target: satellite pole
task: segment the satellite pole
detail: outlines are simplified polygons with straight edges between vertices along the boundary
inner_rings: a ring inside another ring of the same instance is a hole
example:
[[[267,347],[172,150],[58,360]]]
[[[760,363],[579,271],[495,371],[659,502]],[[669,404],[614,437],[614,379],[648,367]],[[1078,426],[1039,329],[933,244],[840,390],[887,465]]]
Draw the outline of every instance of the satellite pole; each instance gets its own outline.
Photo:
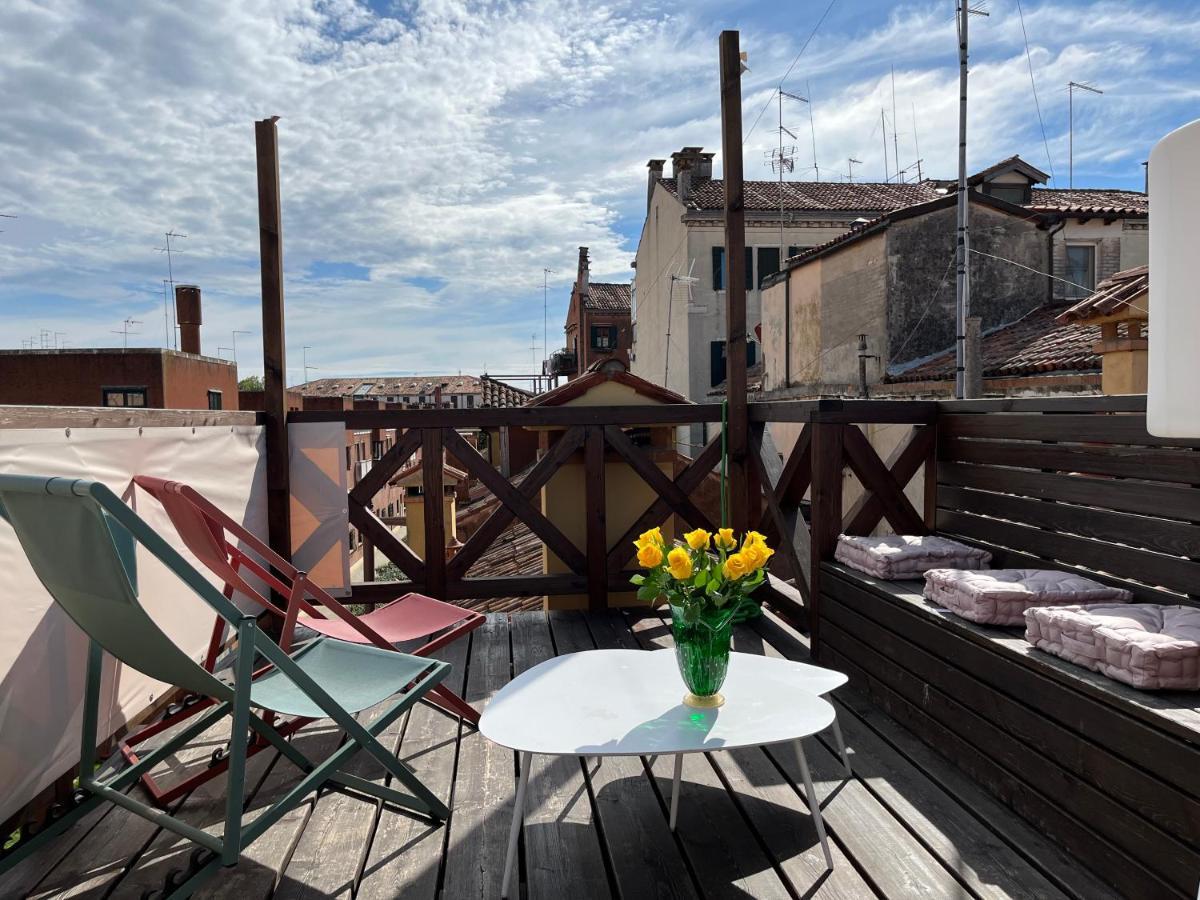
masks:
[[[861,160],[853,158],[848,158],[848,175],[847,175],[849,183],[853,184],[853,164],[861,164]]]
[[[168,279],[166,283],[169,284],[172,291],[175,283],[173,277],[172,253],[180,251],[171,247],[171,238],[187,238],[188,235],[176,232],[172,229],[164,233],[165,239],[165,247],[159,248],[155,248],[160,252],[165,252],[167,257],[168,265]],[[174,329],[169,323],[168,328],[175,340],[168,340],[168,349],[172,346],[178,350],[178,340]],[[168,316],[170,316],[170,304],[168,301]]]
[[[308,345],[304,345],[302,351],[303,383],[308,384],[308,371],[311,369],[318,370],[318,367],[308,365],[307,362],[306,351],[313,348]]]
[[[544,341],[543,345],[544,353],[548,356],[548,275],[554,273],[554,270],[547,268],[543,268],[544,284],[543,283],[544,303]]]
[[[128,345],[127,341],[129,334],[139,334],[139,332],[129,330],[132,325],[139,325],[143,323],[139,320],[135,320],[130,317],[125,319],[121,330],[113,330],[112,333],[123,335],[123,349],[127,350]]]
[[[1073,188],[1073,94],[1075,90],[1082,90],[1096,94],[1103,94],[1103,91],[1094,87],[1087,83],[1076,82],[1072,80],[1068,84],[1069,106],[1069,188]]]
[[[232,349],[233,359],[236,368],[237,362],[237,357],[236,338],[239,333],[245,335],[253,333],[245,330],[232,330]]]
[[[922,160],[919,148],[919,140],[915,107],[915,101],[911,101],[912,107],[912,116],[913,132],[914,148],[917,159],[918,181],[923,181],[923,177],[921,167]]]
[[[968,24],[971,15],[989,15],[985,11],[968,7],[969,0],[958,0],[957,8],[959,51],[959,81],[960,89],[958,166],[957,225],[956,331],[955,397],[961,399],[967,396],[966,372],[968,367],[968,353],[975,353],[978,348],[966,346],[966,321],[970,313],[969,244],[969,231],[967,181],[966,167],[968,63]]]
[[[782,85],[777,89],[779,114],[778,131],[779,144],[771,162],[772,169],[778,172],[778,189],[780,220],[779,227],[779,257],[781,270],[786,254],[786,246],[784,233],[785,213],[785,203],[783,181],[784,171],[794,172],[795,164],[795,145],[784,148],[783,139],[785,134],[796,141],[796,135],[784,126],[782,118],[783,101],[785,98],[805,103],[809,103],[808,98],[784,91]]]
[[[881,125],[882,133],[885,183],[890,182],[890,174],[888,166],[888,155],[887,140],[886,119],[885,110],[881,107]]]
[[[815,181],[820,182],[819,166],[817,159],[817,149],[813,105],[811,87],[806,79],[806,95],[808,99],[808,108],[812,141],[813,159],[813,166],[815,174]]]
[[[894,160],[897,170],[897,180],[902,182],[902,171],[899,167],[898,132],[898,118],[896,110],[895,78],[894,73],[894,64],[891,67],[891,88],[893,112],[893,154]]]

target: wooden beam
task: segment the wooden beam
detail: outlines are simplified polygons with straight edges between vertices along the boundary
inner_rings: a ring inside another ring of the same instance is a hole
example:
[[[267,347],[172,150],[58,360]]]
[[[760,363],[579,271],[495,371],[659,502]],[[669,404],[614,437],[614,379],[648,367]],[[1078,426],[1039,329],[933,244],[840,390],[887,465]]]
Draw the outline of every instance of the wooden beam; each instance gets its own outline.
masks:
[[[291,560],[289,453],[287,432],[286,369],[282,242],[282,234],[276,117],[255,122],[260,251],[263,349],[268,538],[271,549],[286,559]]]
[[[813,429],[812,450],[811,562],[809,603],[809,631],[813,658],[819,660],[820,648],[819,636],[820,622],[820,579],[821,563],[832,558],[842,526],[843,486],[843,432],[848,426],[837,424],[816,424]]]
[[[896,447],[886,462],[891,478],[902,491],[923,463],[930,462],[930,467],[926,474],[926,483],[936,483],[936,474],[932,456],[935,446],[935,426],[917,426],[905,441]],[[878,493],[868,488],[846,514],[845,532],[851,534],[868,534],[878,523],[884,514],[884,498]]]
[[[659,496],[667,500],[674,512],[682,517],[691,527],[701,527],[711,531],[715,527],[708,516],[693,503],[688,494],[666,475],[658,467],[618,426],[608,425],[603,428],[605,437],[609,444]]]
[[[616,424],[627,426],[673,425],[721,421],[721,404],[652,404],[641,405],[587,406],[539,406],[469,409],[361,410],[322,410],[292,411],[287,421],[298,423],[341,421],[348,430],[362,431],[377,428],[451,428],[467,430],[482,428],[518,427],[526,428]]]
[[[723,179],[725,195],[724,217],[725,233],[726,350],[727,366],[726,394],[728,405],[727,444],[730,523],[736,532],[744,532],[749,526],[749,494],[747,465],[748,447],[746,299],[745,280],[745,225],[742,146],[741,79],[742,63],[739,50],[739,32],[727,29],[721,33],[719,41],[721,96]]]
[[[443,433],[447,447],[469,472],[476,477],[495,495],[498,500],[533,531],[547,547],[575,572],[581,574],[585,573],[587,565],[584,555],[531,501],[533,496],[527,496],[515,487],[455,431],[447,428]],[[465,574],[465,570],[451,565],[450,575]]]
[[[423,562],[407,545],[398,539],[370,509],[349,496],[347,500],[349,521],[381,552],[413,581],[423,581],[425,577],[425,570]]]
[[[783,479],[784,467],[766,425],[758,422],[751,430],[751,448],[753,461],[757,464],[765,490],[768,512],[779,534],[779,551],[787,559],[801,595],[807,600],[809,595],[811,575],[811,534],[798,505],[785,509],[780,500],[780,488],[786,489]]]
[[[388,480],[404,466],[421,445],[422,432],[416,429],[412,429],[399,436],[395,444],[378,460],[374,464],[367,473],[349,493],[351,497],[365,504],[369,504],[377,493],[387,484]]]
[[[425,579],[428,592],[436,598],[444,597],[446,585],[446,525],[444,519],[443,477],[444,469],[442,431],[435,429],[422,430],[422,488],[424,499],[425,555]]]
[[[925,534],[926,528],[923,517],[918,513],[903,491],[903,486],[898,483],[861,430],[855,426],[845,426],[843,437],[846,458],[852,470],[866,490],[879,498],[881,512],[898,534]]]
[[[588,425],[585,444],[585,464],[584,468],[585,490],[586,549],[587,565],[589,609],[597,612],[608,607],[608,587],[605,479],[605,442],[602,428]]]

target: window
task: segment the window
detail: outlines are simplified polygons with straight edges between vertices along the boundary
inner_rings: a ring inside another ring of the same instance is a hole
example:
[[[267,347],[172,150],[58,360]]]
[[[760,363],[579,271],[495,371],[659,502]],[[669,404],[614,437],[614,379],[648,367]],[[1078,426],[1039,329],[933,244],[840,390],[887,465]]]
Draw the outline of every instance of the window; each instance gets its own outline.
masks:
[[[347,445],[345,449],[346,461],[346,469],[348,470],[352,468],[353,463],[351,455],[352,451],[350,445]]]
[[[1070,284],[1066,285],[1066,298],[1083,298],[1090,294],[1095,285],[1095,245],[1068,245],[1066,249],[1067,259],[1067,270],[1064,277]]]
[[[769,276],[778,272],[780,268],[779,247],[758,247],[757,251],[758,255],[758,287],[761,291],[764,282]]]
[[[1031,188],[1029,184],[1000,183],[984,183],[984,193],[998,199],[1017,205],[1024,205],[1031,202]]]
[[[358,397],[362,397],[368,395],[374,386],[374,383],[361,383],[353,392],[353,396]]]
[[[711,251],[712,257],[713,290],[718,291],[725,289],[724,246],[714,246]],[[754,289],[753,268],[753,248],[747,247],[745,251],[745,290],[750,290]]]
[[[722,340],[710,342],[710,387],[716,387],[726,380],[727,369],[726,342]],[[757,343],[753,341],[747,341],[747,369],[757,362]]]
[[[592,325],[590,329],[590,345],[592,350],[611,351],[617,348],[618,328],[614,325]]]
[[[372,456],[374,460],[380,460],[384,452],[383,441],[372,441]]]
[[[128,407],[143,408],[147,406],[147,387],[116,387],[114,388],[102,388],[102,394],[101,405],[107,407]]]
[[[220,410],[223,408],[222,403],[222,392],[217,390],[207,390],[207,401],[209,410]]]
[[[474,408],[475,404],[475,395],[468,395],[466,398],[466,405],[468,409]]]

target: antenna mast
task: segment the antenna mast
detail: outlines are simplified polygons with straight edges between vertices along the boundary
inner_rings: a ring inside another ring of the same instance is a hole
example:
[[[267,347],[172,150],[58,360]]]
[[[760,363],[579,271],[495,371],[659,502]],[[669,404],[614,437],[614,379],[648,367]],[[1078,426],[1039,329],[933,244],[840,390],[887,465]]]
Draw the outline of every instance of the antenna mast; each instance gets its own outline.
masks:
[[[786,245],[784,232],[785,222],[785,203],[783,183],[783,175],[785,170],[790,173],[794,172],[796,149],[795,145],[784,146],[783,141],[785,134],[796,141],[796,135],[784,126],[782,118],[783,101],[785,98],[808,104],[809,100],[805,97],[787,92],[781,86],[777,89],[779,118],[778,129],[779,144],[777,149],[771,152],[771,168],[778,173],[778,190],[780,219],[779,224],[779,262],[781,270],[786,254]]]
[[[969,229],[966,163],[968,75],[968,24],[971,15],[989,15],[981,9],[968,7],[969,0],[959,0],[956,10],[958,22],[960,84],[957,219],[956,335],[955,397],[961,399],[967,396],[966,374],[969,353],[976,354],[978,347],[968,347],[965,336],[967,319],[970,313],[969,244]]]
[[[130,317],[125,319],[121,330],[113,330],[112,333],[123,335],[123,349],[127,350],[128,345],[127,341],[130,334],[139,334],[139,332],[129,330],[131,326],[143,324],[140,320],[135,320]]]
[[[886,120],[885,110],[881,107],[881,125],[882,133],[885,183],[890,182],[891,178],[888,166],[888,152],[887,143]]]
[[[548,358],[549,355],[548,350],[548,275],[554,273],[553,269],[543,267],[543,271],[544,281],[543,285],[544,303],[544,338],[543,345],[544,355]]]
[[[894,73],[894,64],[891,67],[891,88],[893,112],[893,156],[897,170],[897,180],[902,181],[903,176],[899,166],[898,133],[898,118],[896,110],[895,78]]]
[[[815,181],[820,182],[819,166],[817,159],[817,150],[815,129],[814,114],[811,87],[806,79],[806,92],[810,122],[810,127],[812,140],[813,160],[813,166],[815,174]]]
[[[164,283],[169,285],[172,292],[174,287],[172,254],[179,251],[171,246],[171,238],[187,238],[188,234],[176,233],[173,228],[164,233],[165,239],[165,246],[156,250],[166,253],[168,264],[168,280]],[[178,349],[178,342],[177,333],[169,321],[167,327],[171,335],[168,339],[167,348]],[[168,311],[168,318],[170,318],[170,309],[171,305],[168,299],[167,303]]]
[[[1073,188],[1073,94],[1075,90],[1081,90],[1097,94],[1103,94],[1103,91],[1094,87],[1087,83],[1076,82],[1072,80],[1068,84],[1069,106],[1069,188]]]
[[[861,164],[861,160],[853,158],[848,158],[848,172],[847,177],[849,183],[853,184],[853,164]]]

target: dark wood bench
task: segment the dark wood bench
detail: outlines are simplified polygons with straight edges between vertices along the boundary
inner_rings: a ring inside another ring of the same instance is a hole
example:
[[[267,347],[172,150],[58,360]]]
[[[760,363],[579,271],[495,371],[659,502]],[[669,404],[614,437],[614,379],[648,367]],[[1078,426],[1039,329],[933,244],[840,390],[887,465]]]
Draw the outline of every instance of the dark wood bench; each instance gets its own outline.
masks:
[[[1021,630],[976,626],[922,599],[920,582],[884,583],[827,560],[819,567],[817,608],[821,662],[846,671],[875,701],[1122,892],[1132,897],[1196,897],[1200,855],[1200,694],[1140,692],[1030,647]],[[1144,415],[1135,410],[1116,415],[1042,413],[980,414],[956,411],[952,404],[937,417],[936,492],[927,493],[926,521],[939,533],[993,551],[993,568],[1063,568],[1134,591],[1136,602],[1200,604],[1200,454],[1196,447],[1148,435]]]

